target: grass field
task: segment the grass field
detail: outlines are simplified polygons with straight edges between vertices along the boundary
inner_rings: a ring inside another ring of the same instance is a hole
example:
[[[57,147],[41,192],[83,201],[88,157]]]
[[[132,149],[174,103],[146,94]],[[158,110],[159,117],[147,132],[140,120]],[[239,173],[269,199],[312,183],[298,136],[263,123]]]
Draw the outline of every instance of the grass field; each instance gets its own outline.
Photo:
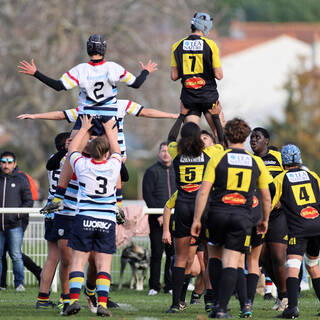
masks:
[[[203,304],[190,306],[184,311],[178,314],[166,314],[165,311],[169,306],[172,298],[169,294],[161,294],[151,297],[147,296],[147,291],[138,292],[125,288],[120,291],[113,288],[111,294],[112,300],[118,302],[122,308],[113,310],[113,319],[119,319],[124,320],[128,319],[145,320],[149,320],[166,319],[170,320],[183,319],[193,319],[202,320],[207,319],[207,314],[204,310]],[[20,319],[18,320],[31,319],[54,319],[60,316],[57,309],[43,310],[35,310],[35,304],[37,293],[37,288],[32,288],[28,287],[25,293],[17,293],[12,288],[5,291],[0,291],[0,319],[5,320]],[[312,291],[304,291],[299,303],[300,313],[300,319],[318,319],[317,314],[320,309],[318,301]],[[273,305],[273,301],[264,301],[260,295],[256,297],[253,319],[274,319],[280,314],[276,311],[270,310]],[[80,301],[82,308],[79,314],[71,317],[75,319],[96,319],[97,317],[88,310],[86,301],[82,296]],[[231,312],[234,318],[238,318],[238,314],[239,306],[238,301],[233,298],[230,304]],[[58,298],[58,294],[51,294],[55,302]],[[188,292],[187,302],[190,298],[190,292]]]

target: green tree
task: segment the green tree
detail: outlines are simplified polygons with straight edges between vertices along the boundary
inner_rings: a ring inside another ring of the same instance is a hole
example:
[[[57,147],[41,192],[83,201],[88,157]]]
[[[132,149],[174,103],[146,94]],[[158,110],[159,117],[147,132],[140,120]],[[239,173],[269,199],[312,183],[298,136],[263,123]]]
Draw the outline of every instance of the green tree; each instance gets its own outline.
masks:
[[[284,119],[280,121],[272,117],[270,121],[271,143],[279,147],[289,143],[294,143],[301,148],[303,163],[312,170],[320,172],[320,135],[319,131],[320,123],[320,111],[319,107],[320,101],[320,69],[314,69],[314,70],[296,75],[287,85],[288,94],[288,101],[285,108]]]

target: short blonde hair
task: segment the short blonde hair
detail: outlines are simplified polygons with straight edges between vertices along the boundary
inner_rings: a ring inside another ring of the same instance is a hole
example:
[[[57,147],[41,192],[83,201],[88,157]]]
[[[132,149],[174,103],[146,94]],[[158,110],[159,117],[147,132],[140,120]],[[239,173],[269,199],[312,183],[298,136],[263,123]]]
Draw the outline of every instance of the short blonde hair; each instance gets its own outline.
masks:
[[[100,136],[90,142],[87,148],[88,151],[93,159],[98,160],[102,158],[109,150],[110,145],[109,144],[108,140],[104,137]]]

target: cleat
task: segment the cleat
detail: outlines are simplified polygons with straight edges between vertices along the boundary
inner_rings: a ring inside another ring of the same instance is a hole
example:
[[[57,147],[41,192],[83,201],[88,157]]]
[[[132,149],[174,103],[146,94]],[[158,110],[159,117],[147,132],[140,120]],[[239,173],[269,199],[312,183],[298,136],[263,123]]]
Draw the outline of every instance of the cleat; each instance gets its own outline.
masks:
[[[94,295],[89,295],[87,292],[86,288],[84,288],[84,294],[87,299],[88,303],[89,310],[93,313],[97,314],[97,300],[95,295],[93,294]]]
[[[107,303],[107,308],[120,308],[120,306],[116,303],[112,301],[108,298]]]
[[[56,304],[51,301],[42,302],[38,301],[36,303],[36,309],[45,308],[52,308],[56,307]]]
[[[206,312],[210,312],[214,307],[214,304],[212,302],[209,302],[205,303],[205,310]]]
[[[273,300],[274,298],[271,293],[265,293],[264,298],[264,300]]]
[[[179,304],[179,310],[182,311],[186,310],[187,309],[187,305],[185,301],[181,301]]]
[[[191,297],[190,301],[190,305],[193,304],[201,304],[201,294],[197,294],[197,293],[193,291]]]
[[[210,311],[208,315],[209,318],[216,318],[217,313],[218,309],[218,305],[215,305],[213,303]]]
[[[98,316],[105,317],[112,317],[112,313],[106,308],[105,309],[102,305],[98,305],[97,310],[97,312],[96,312]]]
[[[232,317],[228,311],[226,312],[221,311],[223,310],[218,310],[216,313],[215,319],[216,318],[232,318]]]
[[[168,313],[179,313],[180,311],[180,310],[179,306],[172,306],[165,312]]]
[[[20,285],[16,287],[16,291],[19,292],[24,292],[25,290],[25,286],[24,288],[23,284],[20,284]]]
[[[70,304],[68,303],[62,303],[62,307],[60,311],[60,315],[64,315],[65,310],[66,311]]]
[[[272,310],[283,311],[288,307],[288,298],[284,298],[281,300],[277,298],[275,304],[272,308]]]
[[[45,214],[52,213],[57,211],[61,211],[63,208],[63,200],[61,200],[54,202],[55,201],[50,201],[52,202],[46,204],[40,211],[40,214]]]
[[[248,318],[252,316],[252,304],[253,303],[249,302],[245,304],[241,310],[240,313],[239,317],[242,318]]]
[[[63,316],[67,316],[75,314],[79,312],[81,308],[79,302],[77,301],[73,302],[75,303],[69,304],[65,304],[67,305],[65,310],[65,308],[64,306],[65,311],[64,309],[63,313],[62,311]]]
[[[126,219],[124,211],[119,205],[116,205],[116,218],[117,224],[119,224],[120,225],[125,223],[126,221]]]
[[[297,306],[296,307],[290,308],[286,308],[283,312],[281,316],[283,318],[294,319],[299,317],[299,310]]]

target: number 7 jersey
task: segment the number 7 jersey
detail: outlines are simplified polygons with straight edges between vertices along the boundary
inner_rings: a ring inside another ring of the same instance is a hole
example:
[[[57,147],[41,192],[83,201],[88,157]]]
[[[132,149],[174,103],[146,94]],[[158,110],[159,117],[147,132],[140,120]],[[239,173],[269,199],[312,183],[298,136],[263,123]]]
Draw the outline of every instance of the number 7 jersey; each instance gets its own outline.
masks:
[[[276,191],[273,201],[273,207],[279,200],[284,209],[287,219],[289,231],[289,235],[306,237],[318,235],[320,234],[320,223],[319,210],[320,192],[319,188],[320,184],[320,178],[316,173],[298,168],[287,170],[277,176],[274,180]]]

